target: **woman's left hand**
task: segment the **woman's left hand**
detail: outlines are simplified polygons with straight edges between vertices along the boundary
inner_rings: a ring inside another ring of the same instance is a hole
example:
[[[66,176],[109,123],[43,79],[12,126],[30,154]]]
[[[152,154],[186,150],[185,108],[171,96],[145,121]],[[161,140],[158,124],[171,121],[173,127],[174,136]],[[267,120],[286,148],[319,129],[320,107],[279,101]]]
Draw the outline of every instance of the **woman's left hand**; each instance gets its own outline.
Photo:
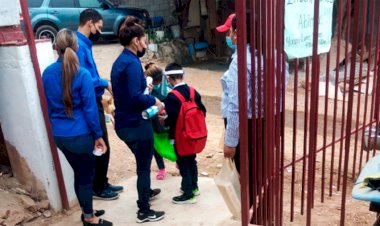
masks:
[[[153,89],[153,84],[151,84],[147,85],[147,86],[149,93],[151,93]]]

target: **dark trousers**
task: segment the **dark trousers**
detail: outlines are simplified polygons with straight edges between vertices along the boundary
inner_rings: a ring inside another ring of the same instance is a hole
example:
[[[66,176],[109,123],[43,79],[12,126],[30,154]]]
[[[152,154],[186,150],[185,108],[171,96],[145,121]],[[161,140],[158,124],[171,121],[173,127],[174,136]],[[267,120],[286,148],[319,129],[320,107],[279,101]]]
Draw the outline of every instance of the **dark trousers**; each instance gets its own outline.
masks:
[[[95,162],[95,157],[92,152],[94,148],[94,138],[89,134],[84,135],[71,137],[54,137],[54,140],[57,146],[62,152],[71,166],[74,172],[74,187],[76,195],[85,217],[92,217],[93,213],[93,209],[92,188],[94,172]]]
[[[157,165],[159,169],[165,169],[165,166],[163,158],[154,148],[154,155]]]
[[[103,106],[101,102],[102,97],[97,97],[97,103],[100,123],[103,134],[103,139],[107,147],[107,152],[104,154],[100,156],[96,156],[95,173],[95,175],[93,183],[93,190],[97,193],[99,193],[103,191],[108,183],[108,179],[107,176],[110,157],[110,147],[108,137],[107,129],[105,119],[104,110]]]
[[[151,180],[150,175],[151,163],[153,155],[153,138],[152,125],[150,121],[142,121],[141,124],[135,127],[127,127],[116,131],[119,138],[124,141],[134,154],[136,160],[137,184],[138,198],[137,203],[138,207],[142,212],[146,211],[150,209],[150,204],[149,206]]]
[[[177,162],[182,179],[181,184],[181,189],[186,197],[193,197],[193,190],[197,188],[198,188],[198,170],[197,166],[196,155],[183,156],[179,156],[177,153]]]

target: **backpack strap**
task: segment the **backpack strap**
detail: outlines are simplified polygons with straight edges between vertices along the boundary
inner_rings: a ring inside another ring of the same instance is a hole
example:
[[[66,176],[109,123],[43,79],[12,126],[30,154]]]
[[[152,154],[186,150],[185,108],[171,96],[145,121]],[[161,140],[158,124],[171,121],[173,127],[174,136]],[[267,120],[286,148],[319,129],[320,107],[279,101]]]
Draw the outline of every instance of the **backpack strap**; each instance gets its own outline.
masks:
[[[182,103],[184,103],[186,101],[182,94],[176,90],[172,89],[174,90],[169,91],[178,98],[181,102]]]
[[[190,100],[195,101],[195,89],[191,86],[189,86],[190,92]]]

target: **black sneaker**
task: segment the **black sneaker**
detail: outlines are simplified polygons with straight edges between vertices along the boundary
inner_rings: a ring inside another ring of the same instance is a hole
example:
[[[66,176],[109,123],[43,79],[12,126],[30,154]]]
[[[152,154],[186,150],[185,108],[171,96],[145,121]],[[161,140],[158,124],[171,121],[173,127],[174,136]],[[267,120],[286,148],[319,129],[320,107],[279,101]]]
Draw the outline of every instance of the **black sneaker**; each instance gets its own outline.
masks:
[[[94,212],[94,216],[97,217],[99,217],[105,214],[105,211],[103,210],[95,210]],[[81,214],[81,219],[82,223],[84,220],[84,216],[85,215]]]
[[[161,192],[161,190],[159,189],[154,189],[152,190],[151,188],[150,200],[152,200],[156,198]]]
[[[188,197],[184,195],[179,196],[173,197],[172,202],[176,204],[193,204],[197,202],[197,201],[194,195],[192,197]]]
[[[124,191],[124,187],[122,186],[110,185],[112,184],[107,183],[106,188],[107,188],[112,191],[116,193],[120,193]]]
[[[138,211],[137,213],[137,217],[136,221],[137,223],[152,222],[158,221],[164,218],[165,214],[165,212],[163,211],[159,211],[149,210],[145,212]]]
[[[110,189],[107,188],[105,189],[100,193],[93,192],[93,198],[97,200],[114,200],[119,198],[119,194],[110,190]]]
[[[83,224],[85,226],[113,226],[113,223],[109,221],[102,219],[100,219],[98,223],[94,224],[95,223],[91,223],[84,221]]]

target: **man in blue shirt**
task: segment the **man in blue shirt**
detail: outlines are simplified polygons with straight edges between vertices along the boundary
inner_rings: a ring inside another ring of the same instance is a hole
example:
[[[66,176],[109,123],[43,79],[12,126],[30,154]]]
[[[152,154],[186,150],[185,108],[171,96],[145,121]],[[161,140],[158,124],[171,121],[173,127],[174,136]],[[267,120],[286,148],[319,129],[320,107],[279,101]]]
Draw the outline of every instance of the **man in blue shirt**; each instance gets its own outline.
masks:
[[[95,174],[93,184],[93,195],[95,199],[112,200],[119,198],[119,193],[123,191],[123,186],[114,186],[108,183],[107,175],[110,156],[110,149],[103,107],[101,101],[106,88],[112,95],[112,87],[109,81],[100,77],[93,57],[92,48],[93,42],[98,40],[100,38],[103,25],[103,19],[98,11],[91,9],[85,9],[80,15],[80,22],[78,30],[76,34],[78,38],[78,46],[77,55],[81,66],[85,68],[90,72],[95,90],[96,98],[99,114],[99,119],[102,131],[103,131],[103,140],[105,141],[108,151],[101,156],[96,157]]]

